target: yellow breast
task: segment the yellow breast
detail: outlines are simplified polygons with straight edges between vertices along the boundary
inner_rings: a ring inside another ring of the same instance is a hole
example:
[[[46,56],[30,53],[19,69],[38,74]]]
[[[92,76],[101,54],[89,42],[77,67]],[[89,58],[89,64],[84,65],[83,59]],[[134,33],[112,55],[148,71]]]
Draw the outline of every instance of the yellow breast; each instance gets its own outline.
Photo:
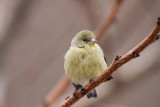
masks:
[[[81,85],[88,83],[89,80],[93,77],[99,76],[107,67],[107,66],[105,62],[103,52],[100,47],[96,44],[94,45],[90,45],[84,47],[86,48],[71,47],[68,51],[65,56],[65,62],[64,64],[65,72],[67,76],[72,82],[72,83],[79,84],[83,84]]]

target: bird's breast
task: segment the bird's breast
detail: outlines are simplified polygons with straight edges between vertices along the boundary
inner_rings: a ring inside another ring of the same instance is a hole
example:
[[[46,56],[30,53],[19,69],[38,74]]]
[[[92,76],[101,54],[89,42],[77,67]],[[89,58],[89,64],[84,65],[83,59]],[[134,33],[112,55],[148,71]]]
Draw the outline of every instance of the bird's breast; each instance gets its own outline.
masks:
[[[102,50],[98,47],[94,46],[90,47],[80,48],[71,48],[67,53],[65,57],[65,63],[64,65],[66,74],[70,80],[74,83],[84,84],[84,83],[88,82],[90,78],[98,76],[105,70],[107,66],[104,60],[103,54]]]

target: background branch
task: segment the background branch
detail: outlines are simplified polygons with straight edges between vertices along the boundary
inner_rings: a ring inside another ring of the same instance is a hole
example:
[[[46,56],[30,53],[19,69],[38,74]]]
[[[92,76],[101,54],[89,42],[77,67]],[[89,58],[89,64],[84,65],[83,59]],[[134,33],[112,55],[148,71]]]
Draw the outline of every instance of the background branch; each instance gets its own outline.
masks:
[[[143,50],[156,39],[157,36],[159,31],[160,31],[160,18],[159,16],[157,23],[157,25],[156,25],[148,36],[134,48],[130,51],[120,58],[116,58],[115,62],[114,60],[113,62],[103,73],[103,74],[93,79],[94,80],[90,83],[89,83],[83,87],[83,91],[84,89],[87,93],[86,94],[93,89],[99,85],[107,79],[105,78],[107,78],[115,71],[121,66],[132,59],[139,56],[139,53]],[[69,107],[76,102],[85,95],[80,93],[82,88],[80,89],[79,90],[75,92],[76,96],[77,97],[68,97],[68,99],[67,99],[61,103],[61,107]]]
[[[103,35],[109,28],[113,23],[114,21],[115,18],[116,20],[116,16],[118,12],[118,10],[119,10],[123,0],[115,0],[111,7],[111,8],[108,15],[103,19],[94,31],[95,35],[96,35],[96,39],[99,40],[103,37]],[[63,75],[60,80],[59,80],[57,84],[46,97],[43,102],[41,106],[42,107],[50,107],[55,101],[65,90],[65,88],[69,85],[70,81],[67,79],[65,75]]]
[[[53,104],[54,101],[63,93],[65,89],[68,85],[70,82],[66,77],[64,74],[59,81],[49,94],[46,96],[45,101],[44,101],[42,106],[40,107],[48,107]]]
[[[112,6],[111,10],[110,10],[108,15],[106,16],[108,17],[103,18],[105,19],[101,21],[101,22],[97,27],[94,32],[96,36],[96,39],[99,40],[100,40],[107,29],[109,29],[109,28],[113,23],[116,18],[116,16],[119,10],[121,5],[122,5],[122,1],[124,0],[115,0],[115,1]]]

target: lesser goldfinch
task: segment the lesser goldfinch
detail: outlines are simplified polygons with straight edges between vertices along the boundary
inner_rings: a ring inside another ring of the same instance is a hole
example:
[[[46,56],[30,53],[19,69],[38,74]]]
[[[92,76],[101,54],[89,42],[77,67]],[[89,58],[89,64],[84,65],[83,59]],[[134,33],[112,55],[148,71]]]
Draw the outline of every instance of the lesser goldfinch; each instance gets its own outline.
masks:
[[[69,80],[72,82],[76,89],[78,89],[85,85],[86,84],[93,78],[100,75],[107,67],[106,61],[105,61],[103,52],[99,45],[98,46],[96,39],[95,40],[95,35],[92,31],[86,30],[82,30],[84,31],[81,31],[72,39],[70,48],[69,49],[65,55],[65,60],[64,65],[65,73]],[[93,97],[97,97],[97,94],[95,89],[93,89],[87,96],[88,98]]]

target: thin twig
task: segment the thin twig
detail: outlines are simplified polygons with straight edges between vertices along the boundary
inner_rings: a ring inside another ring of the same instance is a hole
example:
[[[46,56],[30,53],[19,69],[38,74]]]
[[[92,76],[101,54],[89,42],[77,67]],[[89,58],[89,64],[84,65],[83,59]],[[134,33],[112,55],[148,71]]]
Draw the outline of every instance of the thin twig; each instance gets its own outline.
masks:
[[[96,36],[96,40],[100,40],[100,37],[101,39],[106,30],[107,29],[111,26],[116,18],[116,16],[122,4],[123,0],[115,0],[114,4],[112,6],[111,10],[109,12],[108,16],[104,18],[104,19],[95,30],[95,32],[94,32]]]
[[[42,106],[40,107],[49,107],[51,104],[52,106],[52,104],[59,96],[60,95],[61,95],[70,82],[66,77],[67,76],[62,76],[60,80],[57,84],[47,96],[45,99],[45,101],[44,101]]]
[[[109,13],[100,23],[95,30],[95,32],[94,30],[97,40],[100,40],[102,37],[105,31],[107,31],[110,26],[113,22],[120,7],[120,5],[123,3],[120,1],[124,1],[122,0],[115,0],[115,2],[113,4]],[[43,107],[50,107],[50,105],[52,105],[59,96],[64,92],[66,87],[68,86],[70,82],[66,77],[66,76],[63,75],[57,84],[46,97],[44,100],[42,105],[40,106]]]
[[[156,37],[157,36],[159,31],[160,31],[160,18],[159,16],[157,23],[157,24],[153,29],[149,35],[134,48],[123,56],[118,59],[117,59],[114,61],[113,62],[101,75],[93,79],[93,81],[89,83],[77,91],[75,93],[76,97],[70,97],[61,103],[61,107],[70,107],[72,105],[85,95],[93,89],[105,81],[106,79],[107,78],[121,66],[132,59],[139,56],[139,53],[143,50],[149,45],[153,42],[155,41]],[[84,95],[84,93],[82,94],[81,92],[82,88],[84,92],[84,89],[86,93]]]

